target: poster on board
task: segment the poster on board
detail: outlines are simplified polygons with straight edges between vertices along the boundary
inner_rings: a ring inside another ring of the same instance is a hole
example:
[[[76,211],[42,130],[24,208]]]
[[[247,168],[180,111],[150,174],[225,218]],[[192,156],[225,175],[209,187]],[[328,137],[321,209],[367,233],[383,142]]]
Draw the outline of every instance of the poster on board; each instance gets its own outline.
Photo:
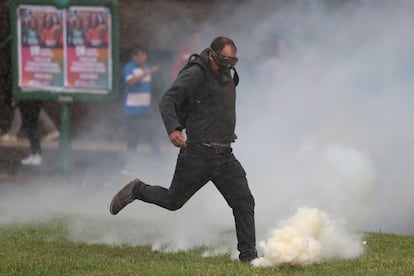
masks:
[[[40,90],[63,93],[83,93],[87,91],[91,94],[106,94],[112,89],[111,28],[111,14],[109,9],[105,7],[74,6],[66,9],[60,9],[50,6],[20,5],[18,9],[18,59],[19,77],[18,84],[20,88],[26,91],[35,90]]]
[[[64,58],[65,30],[63,22],[65,17],[64,12],[53,7],[44,6],[40,7],[36,6],[20,6],[18,10],[18,22],[19,80],[18,82],[20,87],[27,88],[50,90],[63,90],[65,76],[64,67]]]
[[[108,90],[111,86],[112,67],[110,63],[111,61],[110,55],[111,51],[111,35],[110,31],[111,21],[110,12],[107,8],[101,7],[70,7],[67,11],[67,25],[66,63],[66,70],[65,87],[69,89],[86,89],[97,92]]]

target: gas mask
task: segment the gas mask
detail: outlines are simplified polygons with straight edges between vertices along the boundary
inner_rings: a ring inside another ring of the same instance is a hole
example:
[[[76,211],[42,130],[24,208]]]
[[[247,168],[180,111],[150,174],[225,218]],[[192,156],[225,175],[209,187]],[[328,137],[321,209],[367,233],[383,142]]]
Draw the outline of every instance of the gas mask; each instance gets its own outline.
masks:
[[[222,83],[226,83],[232,80],[234,80],[233,79],[230,72],[232,68],[234,71],[234,67],[239,59],[236,57],[230,57],[226,56],[218,55],[210,48],[210,52],[212,56],[215,60],[218,65],[219,69],[219,76]]]

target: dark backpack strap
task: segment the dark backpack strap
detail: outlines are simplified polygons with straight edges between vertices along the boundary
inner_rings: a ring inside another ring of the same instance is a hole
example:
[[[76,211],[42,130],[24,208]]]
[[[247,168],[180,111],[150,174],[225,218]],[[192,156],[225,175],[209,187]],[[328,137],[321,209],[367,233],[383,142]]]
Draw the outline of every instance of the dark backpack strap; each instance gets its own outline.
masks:
[[[187,63],[189,63],[195,59],[200,57],[200,55],[196,53],[192,53],[194,54],[190,55],[187,61]]]
[[[189,68],[194,64],[196,64],[200,66],[203,70],[204,72],[204,67],[200,65],[200,64],[196,62],[196,59],[200,57],[200,55],[195,53],[193,54],[189,57],[185,66],[180,70],[179,74],[183,71]]]
[[[180,107],[175,109],[180,111],[178,113],[177,111],[178,120],[183,128],[186,128],[186,122],[189,115],[194,107],[194,103],[195,99],[191,98],[184,102]],[[184,71],[193,66],[194,65],[199,67],[202,69],[204,76],[205,74],[205,67],[200,63],[199,59],[200,55],[198,54],[192,54],[188,59],[187,64],[180,70],[179,75]]]
[[[235,68],[232,68],[233,72],[234,70],[233,81],[235,86],[237,86],[239,82],[239,76]]]

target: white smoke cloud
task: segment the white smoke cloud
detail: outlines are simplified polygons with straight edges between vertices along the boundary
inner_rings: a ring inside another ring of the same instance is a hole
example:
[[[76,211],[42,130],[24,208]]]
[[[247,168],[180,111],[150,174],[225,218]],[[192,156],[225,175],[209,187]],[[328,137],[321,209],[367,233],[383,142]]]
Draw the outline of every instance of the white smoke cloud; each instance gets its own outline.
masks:
[[[280,218],[304,205],[320,208],[335,216],[344,218],[353,229],[407,233],[413,233],[414,205],[408,195],[414,192],[408,181],[414,177],[409,165],[414,161],[414,154],[409,141],[414,139],[413,128],[409,128],[414,99],[411,93],[413,82],[410,77],[414,63],[409,50],[414,44],[414,35],[410,29],[413,20],[408,11],[412,9],[413,3],[409,1],[350,1],[340,5],[329,6],[323,1],[294,1],[266,17],[259,23],[249,27],[253,39],[246,40],[241,36],[242,45],[239,49],[241,82],[238,94],[238,132],[239,140],[236,144],[236,152],[246,168],[256,198],[258,213],[258,224],[265,230],[275,216]],[[287,46],[278,55],[273,40],[285,42]],[[243,57],[251,57],[244,64]]]
[[[236,155],[246,169],[250,186],[256,201],[257,241],[266,240],[275,223],[304,205],[327,212],[331,218],[336,218],[332,233],[325,229],[323,237],[297,236],[297,242],[308,242],[308,247],[316,252],[320,243],[319,261],[332,256],[349,258],[356,255],[358,247],[349,249],[349,233],[375,231],[414,234],[414,204],[412,200],[414,172],[411,167],[414,162],[414,129],[412,125],[414,98],[412,92],[414,85],[412,51],[414,44],[412,1],[353,1],[337,6],[326,6],[324,1],[288,1],[284,4],[272,5],[271,1],[262,7],[248,4],[236,6],[220,15],[200,26],[207,41],[220,34],[232,37],[238,45],[240,61],[238,65],[241,81],[238,87],[238,110],[237,133],[239,138],[234,147]],[[114,193],[132,178],[119,175],[120,166],[97,168],[91,157],[90,169],[78,176],[27,179],[26,185],[16,184],[13,180],[2,181],[0,197],[0,225],[16,223],[45,221],[58,217],[64,218],[68,231],[68,239],[89,243],[149,245],[155,250],[174,252],[206,245],[205,256],[230,253],[233,258],[237,256],[233,217],[223,198],[210,182],[201,190],[178,212],[170,212],[138,201],[133,203],[115,217],[109,214],[107,206]],[[168,186],[174,171],[176,151],[168,151],[161,161],[151,160],[139,156],[130,164],[138,176],[150,184]],[[274,56],[273,37],[286,39],[287,49],[281,56]],[[328,244],[334,240],[340,250],[330,252]],[[287,228],[289,236],[299,234],[297,229]],[[348,230],[343,232],[336,225],[338,219]],[[318,219],[324,220],[326,216],[316,211]],[[301,263],[312,262],[311,258],[305,259]]]
[[[335,258],[351,258],[360,256],[363,252],[363,247],[360,238],[346,231],[344,227],[330,218],[327,213],[314,208],[300,208],[292,217],[279,223],[279,228],[272,230],[269,238],[265,241],[260,242],[260,247],[263,252],[263,256],[253,261],[253,266],[277,266],[286,265],[301,266],[308,265]]]

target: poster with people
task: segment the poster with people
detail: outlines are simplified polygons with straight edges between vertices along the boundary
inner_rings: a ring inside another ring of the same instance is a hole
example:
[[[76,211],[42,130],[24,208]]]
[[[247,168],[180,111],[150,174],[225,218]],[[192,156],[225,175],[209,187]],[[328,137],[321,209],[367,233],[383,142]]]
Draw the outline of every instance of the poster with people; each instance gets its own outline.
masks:
[[[92,8],[88,7],[70,7],[67,12],[67,37],[66,60],[66,68],[67,76],[65,86],[69,88],[86,88],[99,93],[102,89],[107,89],[111,87],[111,64],[110,53],[111,55],[110,42],[110,12],[107,8],[103,8],[96,7]]]
[[[19,52],[19,86],[28,88],[41,89],[60,90],[64,84],[64,30],[63,26],[64,18],[64,12],[53,7],[21,6],[18,11],[18,22]]]
[[[34,90],[42,90],[61,93],[68,92],[72,93],[83,92],[98,94],[104,94],[111,90],[112,84],[111,35],[111,14],[109,9],[105,7],[72,7],[65,9],[60,9],[50,6],[39,6],[23,5],[18,7],[18,45],[19,87],[27,91]]]

